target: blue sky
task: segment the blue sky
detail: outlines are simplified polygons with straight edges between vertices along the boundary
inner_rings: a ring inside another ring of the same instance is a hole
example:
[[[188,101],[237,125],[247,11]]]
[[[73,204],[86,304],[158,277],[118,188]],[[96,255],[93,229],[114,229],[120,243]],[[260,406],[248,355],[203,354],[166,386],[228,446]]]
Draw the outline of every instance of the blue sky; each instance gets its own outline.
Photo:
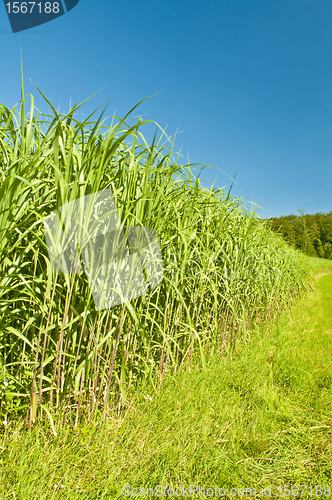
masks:
[[[297,213],[297,209],[304,209],[306,213],[332,212],[332,2],[327,0],[127,0],[122,2],[109,0],[80,0],[79,4],[65,15],[39,27],[12,34],[5,6],[0,8],[1,75],[0,82],[0,102],[11,108],[20,100],[20,54],[22,50],[26,94],[33,93],[36,106],[44,112],[50,111],[29,80],[39,87],[53,105],[63,113],[68,111],[70,102],[81,102],[99,90],[103,89],[79,110],[83,119],[104,102],[110,100],[105,116],[123,116],[141,100],[153,94],[158,94],[140,105],[135,114],[156,121],[172,136],[178,129],[175,150],[182,148],[183,161],[212,165],[217,169],[207,167],[201,175],[204,187],[210,187],[217,176],[215,186],[229,189],[232,177],[237,173],[232,195],[261,206],[256,212],[265,218]],[[145,134],[151,138],[152,131],[147,126]]]

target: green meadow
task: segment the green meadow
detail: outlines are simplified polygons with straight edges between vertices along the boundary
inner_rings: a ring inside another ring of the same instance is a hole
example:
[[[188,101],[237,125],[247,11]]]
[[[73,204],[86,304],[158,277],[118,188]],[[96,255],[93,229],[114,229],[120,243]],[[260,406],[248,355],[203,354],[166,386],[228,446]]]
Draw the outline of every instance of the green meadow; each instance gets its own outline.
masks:
[[[97,119],[76,120],[73,115],[83,104],[77,104],[65,115],[60,115],[39,88],[35,89],[52,109],[49,116],[36,112],[33,95],[25,96],[22,73],[20,110],[0,105],[0,460],[0,493],[2,499],[67,498],[101,499],[126,498],[125,484],[143,496],[144,489],[162,485],[169,497],[173,489],[195,485],[207,488],[224,488],[224,498],[232,498],[231,488],[257,488],[245,493],[246,498],[261,496],[262,488],[272,488],[272,498],[288,495],[295,497],[329,496],[332,468],[330,443],[332,423],[331,403],[332,261],[310,257],[292,248],[247,206],[224,189],[205,189],[192,171],[193,165],[179,165],[180,153],[173,153],[174,142],[158,124],[150,145],[144,137],[144,126],[153,123],[132,117],[135,107],[123,118],[114,117],[111,127],[103,125],[104,110]],[[158,235],[164,270],[163,282],[143,296],[109,309],[96,310],[86,274],[62,274],[52,269],[45,240],[44,221],[49,214],[77,198],[111,188],[123,226],[150,226]],[[194,491],[192,498],[203,496]]]

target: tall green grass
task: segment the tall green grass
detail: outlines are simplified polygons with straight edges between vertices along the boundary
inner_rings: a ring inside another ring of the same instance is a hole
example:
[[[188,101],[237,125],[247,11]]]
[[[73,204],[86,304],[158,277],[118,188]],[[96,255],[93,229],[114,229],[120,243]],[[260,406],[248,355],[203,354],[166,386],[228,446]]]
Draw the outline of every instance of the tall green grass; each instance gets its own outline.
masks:
[[[234,199],[222,189],[204,189],[192,172],[191,165],[181,166],[165,131],[159,125],[150,146],[140,131],[147,122],[140,119],[130,126],[129,119],[136,106],[121,120],[116,118],[103,134],[103,112],[96,121],[78,121],[73,116],[81,105],[76,105],[65,115],[60,115],[40,90],[36,87],[52,110],[52,115],[35,115],[34,98],[30,96],[30,109],[27,116],[22,74],[22,92],[20,111],[0,105],[0,308],[1,418],[6,421],[19,415],[28,417],[31,426],[38,418],[48,418],[56,434],[56,415],[77,421],[83,406],[92,418],[112,404],[120,407],[128,391],[134,391],[139,380],[149,380],[158,391],[166,371],[189,365],[198,352],[203,368],[207,356],[216,351],[222,352],[247,337],[249,325],[272,320],[304,286],[310,273],[307,258],[291,249],[263,223],[258,223],[254,211],[248,212],[240,199]],[[52,211],[82,196],[108,188],[112,190],[123,225],[143,225],[153,228],[158,233],[164,266],[164,280],[157,288],[131,302],[101,312],[95,309],[86,275],[63,275],[53,271],[48,258],[43,221]]]

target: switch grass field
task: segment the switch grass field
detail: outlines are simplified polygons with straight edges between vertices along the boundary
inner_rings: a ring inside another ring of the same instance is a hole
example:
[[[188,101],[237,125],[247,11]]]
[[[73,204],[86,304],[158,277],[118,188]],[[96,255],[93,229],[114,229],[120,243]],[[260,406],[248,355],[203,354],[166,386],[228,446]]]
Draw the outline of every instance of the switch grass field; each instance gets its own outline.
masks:
[[[110,407],[120,407],[137,384],[150,381],[158,391],[166,374],[182,367],[190,368],[192,360],[198,353],[202,367],[211,353],[225,351],[247,336],[247,330],[276,318],[305,286],[316,264],[289,246],[238,199],[233,198],[222,188],[203,189],[199,177],[193,176],[192,165],[181,165],[172,148],[174,143],[158,125],[151,144],[147,143],[141,131],[147,123],[130,117],[137,105],[122,119],[114,117],[111,127],[104,125],[101,116],[95,121],[75,119],[75,113],[82,105],[76,105],[65,115],[60,115],[38,88],[50,111],[46,116],[36,111],[32,94],[29,102],[24,93],[22,68],[20,111],[0,105],[0,389],[0,421],[10,424],[17,418],[25,418],[31,430],[37,420],[47,421],[55,436],[61,414],[77,425],[82,410],[89,408],[91,420]],[[159,241],[164,273],[162,282],[143,296],[109,309],[96,310],[87,274],[62,274],[53,269],[46,246],[44,220],[53,212],[76,199],[111,188],[123,228],[145,226],[155,231]]]
[[[234,349],[211,357],[203,370],[198,358],[194,360],[190,371],[183,369],[172,375],[166,375],[161,391],[155,394],[148,384],[130,398],[120,413],[110,412],[104,420],[89,422],[83,417],[76,429],[68,426],[54,436],[48,426],[38,423],[31,432],[16,424],[6,430],[0,441],[2,471],[0,489],[2,499],[72,498],[99,499],[127,498],[120,493],[126,484],[131,488],[176,487],[194,485],[223,488],[229,492],[231,488],[256,488],[257,492],[272,485],[272,498],[280,498],[276,486],[293,485],[307,485],[301,498],[317,498],[308,489],[310,485],[332,488],[332,387],[332,313],[332,274],[321,273],[312,286],[314,290],[301,295],[288,314],[284,314],[270,328],[260,327]]]
[[[51,110],[51,115],[36,114],[32,94],[28,114],[21,70],[21,111],[0,106],[0,499],[109,498],[121,498],[122,486],[144,487],[198,484],[204,487],[265,487],[298,483],[327,485],[331,479],[331,277],[332,261],[308,257],[290,247],[238,199],[223,189],[204,189],[189,165],[182,166],[172,151],[174,143],[158,125],[150,146],[140,130],[148,123],[140,119],[129,125],[130,113],[106,127],[102,121],[76,120],[74,114],[81,105],[76,105],[63,117],[39,90]],[[123,226],[147,226],[158,235],[164,268],[164,281],[145,295],[107,310],[96,310],[86,275],[57,273],[52,267],[45,242],[44,219],[53,211],[78,198],[111,188]],[[314,286],[315,292],[310,292],[309,281],[323,273]]]

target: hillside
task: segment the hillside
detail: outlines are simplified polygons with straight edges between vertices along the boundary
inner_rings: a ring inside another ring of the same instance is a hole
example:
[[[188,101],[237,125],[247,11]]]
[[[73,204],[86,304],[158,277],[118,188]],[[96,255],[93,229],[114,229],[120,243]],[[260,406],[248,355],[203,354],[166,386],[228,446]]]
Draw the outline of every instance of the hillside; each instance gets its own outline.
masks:
[[[305,254],[310,256],[328,259],[332,259],[332,211],[326,214],[318,213],[311,215],[302,213],[299,217],[293,214],[276,218],[272,218],[266,219],[273,231],[278,232],[287,243],[295,249],[301,250]]]

